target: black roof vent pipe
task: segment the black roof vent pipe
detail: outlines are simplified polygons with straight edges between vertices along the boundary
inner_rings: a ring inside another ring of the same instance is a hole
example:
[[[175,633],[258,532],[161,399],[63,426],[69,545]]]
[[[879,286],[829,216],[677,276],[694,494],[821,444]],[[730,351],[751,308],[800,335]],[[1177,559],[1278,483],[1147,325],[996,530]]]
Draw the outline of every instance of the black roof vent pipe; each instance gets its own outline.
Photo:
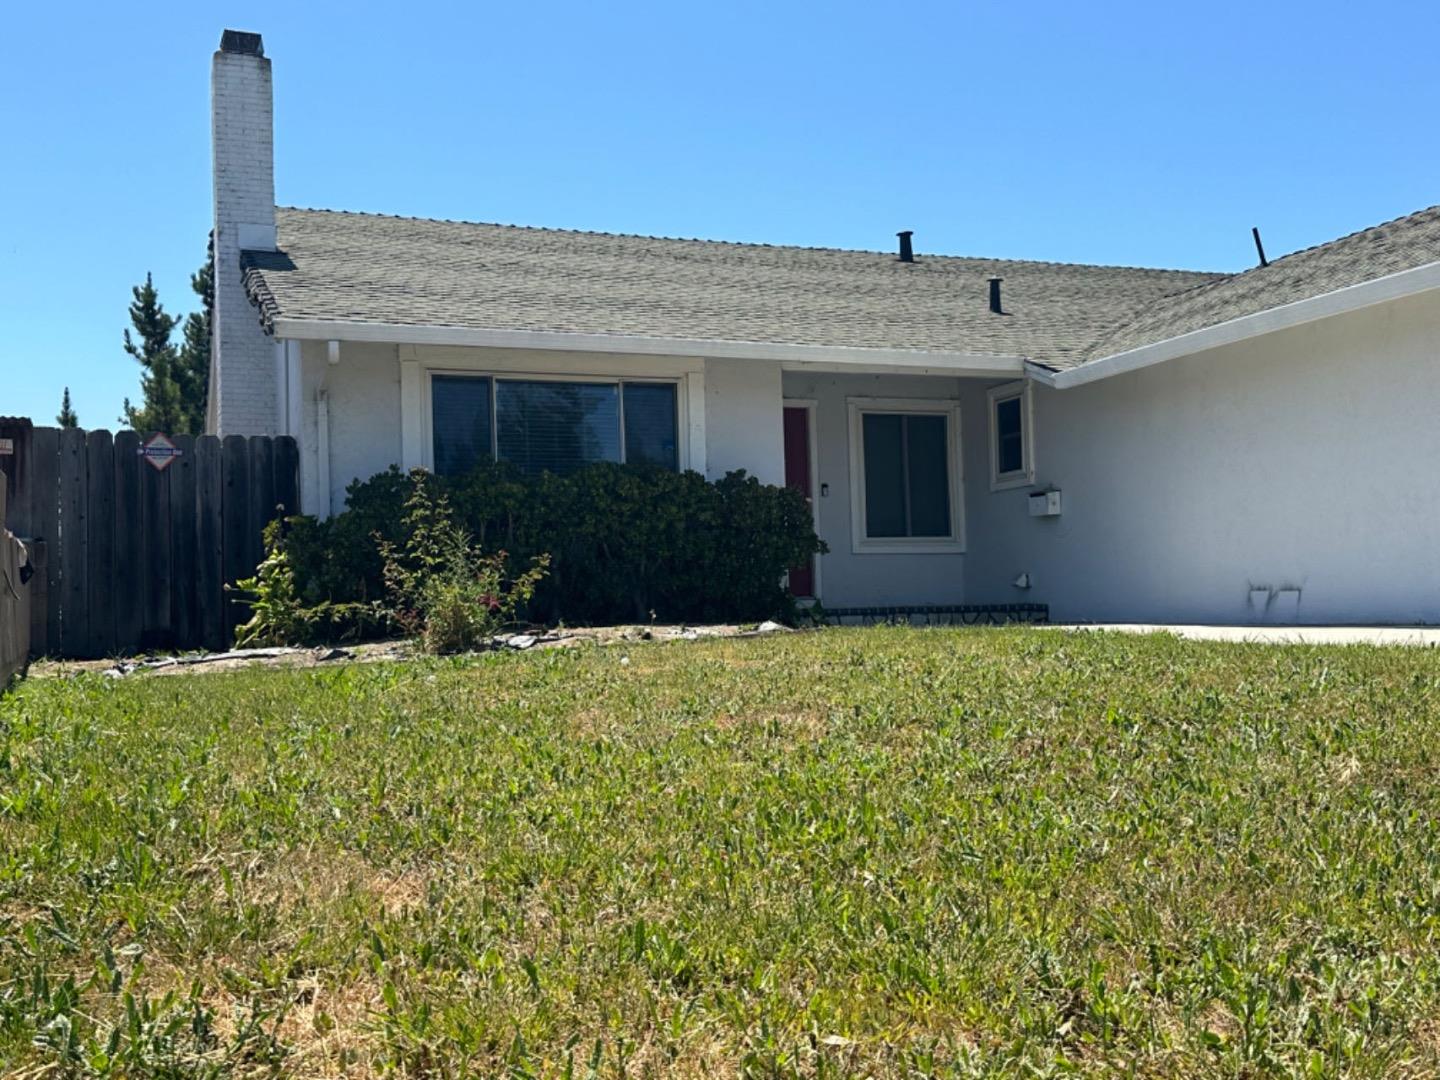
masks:
[[[899,248],[898,261],[909,263],[914,263],[914,257],[912,243],[913,230],[904,230],[897,233],[899,240]]]
[[[1258,227],[1252,227],[1252,233],[1259,260],[1259,266],[1264,267],[1268,266],[1269,262],[1265,254]]]
[[[992,313],[1003,314],[1001,294],[1001,284],[1004,278],[998,277],[991,277],[989,280],[989,308]]]

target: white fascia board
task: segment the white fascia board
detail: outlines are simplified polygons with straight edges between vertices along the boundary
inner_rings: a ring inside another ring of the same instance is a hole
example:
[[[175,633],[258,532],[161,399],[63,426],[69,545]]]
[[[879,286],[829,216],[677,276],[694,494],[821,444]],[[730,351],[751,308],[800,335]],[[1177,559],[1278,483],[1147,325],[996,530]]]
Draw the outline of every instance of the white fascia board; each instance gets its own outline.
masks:
[[[610,354],[774,360],[786,365],[843,365],[843,369],[877,366],[909,370],[931,368],[949,375],[969,371],[980,374],[1021,372],[1023,365],[1022,357],[976,353],[669,338],[626,335],[492,329],[277,318],[272,329],[276,337],[305,340],[333,340],[433,346],[460,346],[606,353]]]
[[[922,375],[953,377],[1011,377],[1023,370],[1024,361],[1020,357],[943,354],[920,354],[914,357],[894,357],[878,359],[871,355],[861,358],[828,359],[823,361],[782,360],[780,364],[783,371],[829,374],[866,373]],[[869,353],[879,353],[883,350],[865,350]]]
[[[1024,363],[1024,373],[1026,377],[1042,385],[1052,388],[1056,386],[1056,380],[1061,373],[1028,360]]]
[[[1251,338],[1397,299],[1440,288],[1440,260],[1316,296],[1285,304],[1086,363],[1079,367],[1054,374],[1050,385],[1063,390]]]

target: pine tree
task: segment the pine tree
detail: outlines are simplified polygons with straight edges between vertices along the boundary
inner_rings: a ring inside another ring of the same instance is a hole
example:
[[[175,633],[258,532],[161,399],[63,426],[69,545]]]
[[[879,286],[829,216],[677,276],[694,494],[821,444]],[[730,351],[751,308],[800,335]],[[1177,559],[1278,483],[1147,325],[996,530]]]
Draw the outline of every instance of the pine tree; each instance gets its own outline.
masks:
[[[68,385],[63,392],[61,409],[56,418],[57,424],[62,428],[79,428],[78,418],[72,407]]]
[[[177,373],[179,357],[170,340],[172,332],[179,319],[166,313],[158,298],[151,276],[148,272],[145,285],[132,288],[133,298],[129,311],[132,327],[140,341],[135,340],[129,328],[123,332],[123,350],[142,365],[141,384],[144,397],[142,407],[134,407],[126,397],[121,422],[141,432],[157,431],[176,432],[185,430],[186,414],[182,404],[180,382]]]
[[[212,231],[207,247],[207,261],[191,278],[191,287],[202,303],[201,311],[191,313],[185,318],[176,375],[185,416],[185,426],[176,430],[197,434],[204,431],[211,353],[214,299],[214,245]]]

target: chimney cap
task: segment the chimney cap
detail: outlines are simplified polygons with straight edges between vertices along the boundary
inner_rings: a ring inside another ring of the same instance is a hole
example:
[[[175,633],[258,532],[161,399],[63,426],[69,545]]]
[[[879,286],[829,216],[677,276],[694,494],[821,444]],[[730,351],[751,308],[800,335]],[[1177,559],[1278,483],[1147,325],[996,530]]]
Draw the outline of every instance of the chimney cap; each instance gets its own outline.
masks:
[[[249,55],[260,57],[264,57],[262,36],[258,33],[223,29],[220,44],[220,51],[226,53]]]

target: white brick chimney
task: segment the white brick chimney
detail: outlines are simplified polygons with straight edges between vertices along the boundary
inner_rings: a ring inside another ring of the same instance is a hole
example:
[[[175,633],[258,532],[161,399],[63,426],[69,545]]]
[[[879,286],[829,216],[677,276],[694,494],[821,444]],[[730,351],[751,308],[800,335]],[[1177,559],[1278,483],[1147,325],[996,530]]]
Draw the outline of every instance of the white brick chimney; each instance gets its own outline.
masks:
[[[215,297],[212,364],[206,430],[223,435],[273,434],[276,426],[275,345],[261,327],[258,312],[249,302],[242,284],[240,258],[242,250],[273,251],[277,248],[273,161],[273,102],[271,62],[264,57],[261,35],[226,29],[213,59],[211,83],[215,252]]]

